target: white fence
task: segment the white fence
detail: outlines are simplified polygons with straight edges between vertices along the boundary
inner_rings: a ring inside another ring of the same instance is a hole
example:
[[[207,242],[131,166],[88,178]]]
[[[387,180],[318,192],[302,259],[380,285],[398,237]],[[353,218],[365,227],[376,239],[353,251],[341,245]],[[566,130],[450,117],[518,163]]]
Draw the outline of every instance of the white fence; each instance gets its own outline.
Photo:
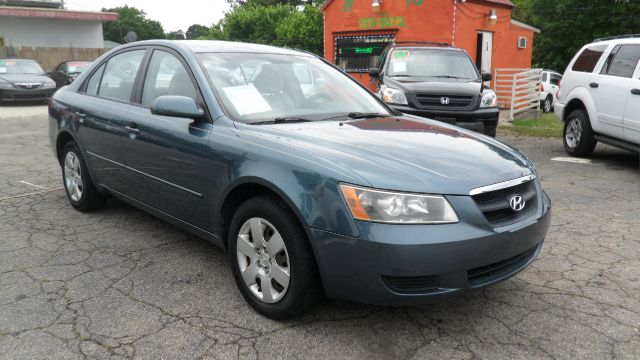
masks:
[[[513,120],[516,114],[532,110],[539,111],[542,69],[520,69],[504,68],[495,70],[495,89],[498,99],[498,106],[510,109],[509,119]]]

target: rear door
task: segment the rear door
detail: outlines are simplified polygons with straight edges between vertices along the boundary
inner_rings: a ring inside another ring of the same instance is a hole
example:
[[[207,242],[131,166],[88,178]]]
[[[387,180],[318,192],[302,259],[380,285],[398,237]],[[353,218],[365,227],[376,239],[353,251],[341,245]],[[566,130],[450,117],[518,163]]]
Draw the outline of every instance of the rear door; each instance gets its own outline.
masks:
[[[134,85],[137,80],[138,72],[147,50],[142,47],[117,54],[96,69],[90,76],[80,92],[81,100],[76,102],[78,106],[71,110],[78,121],[77,135],[86,160],[92,170],[97,182],[114,190],[121,191],[127,187],[122,180],[123,166],[123,156],[122,149],[124,138],[127,135],[124,128],[131,107]]]
[[[640,45],[623,45],[630,48],[624,53],[628,54],[625,60],[628,67],[635,66],[635,70],[629,82],[630,86],[628,90],[627,100],[625,108],[625,113],[623,123],[623,135],[625,140],[637,145],[640,145],[640,62],[638,61],[640,58]]]
[[[135,129],[125,140],[123,148],[125,153],[125,162],[128,170],[126,177],[128,183],[136,185],[129,188],[130,196],[150,206],[181,220],[205,230],[210,230],[211,218],[208,203],[208,191],[211,185],[207,179],[206,167],[210,157],[208,144],[212,123],[206,119],[197,121],[187,118],[169,117],[153,115],[150,110],[150,106],[157,97],[165,95],[187,96],[195,100],[201,107],[205,106],[191,71],[180,55],[166,48],[155,48],[146,68],[145,77],[139,96],[139,104],[130,113],[128,127]]]
[[[631,77],[635,69],[635,65],[630,69],[628,62],[629,48],[619,45],[615,45],[610,51],[600,71],[589,84],[589,88],[597,110],[600,128],[597,132],[620,139],[623,137],[623,125],[624,111],[630,86]]]
[[[555,103],[557,99],[556,95],[559,89],[559,85],[561,80],[562,80],[562,75],[561,75],[557,73],[549,73],[549,77],[548,84],[545,84],[545,89],[548,94],[552,96],[553,100],[552,99],[552,104],[556,104]]]

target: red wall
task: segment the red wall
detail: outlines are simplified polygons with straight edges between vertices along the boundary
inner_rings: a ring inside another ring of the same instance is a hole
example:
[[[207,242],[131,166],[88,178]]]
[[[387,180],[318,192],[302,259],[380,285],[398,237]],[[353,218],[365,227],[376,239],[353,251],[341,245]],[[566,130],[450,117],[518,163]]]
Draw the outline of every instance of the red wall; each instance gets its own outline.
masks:
[[[478,0],[458,1],[455,13],[455,41],[454,37],[454,0],[383,0],[379,11],[375,12],[371,5],[373,0],[333,0],[324,10],[325,29],[324,30],[325,44],[324,57],[335,63],[334,44],[334,36],[344,36],[366,34],[396,34],[396,41],[433,41],[453,43],[457,47],[464,48],[475,62],[478,31],[493,32],[492,73],[497,68],[530,68],[533,40],[533,31],[515,26],[511,24],[511,7],[504,5]],[[368,74],[355,73],[351,75],[366,86],[371,84]],[[527,36],[527,49],[518,49],[516,39],[520,36]],[[491,9],[495,9],[498,17],[497,23],[489,24],[488,15]],[[378,20],[375,24],[367,20],[372,18]]]

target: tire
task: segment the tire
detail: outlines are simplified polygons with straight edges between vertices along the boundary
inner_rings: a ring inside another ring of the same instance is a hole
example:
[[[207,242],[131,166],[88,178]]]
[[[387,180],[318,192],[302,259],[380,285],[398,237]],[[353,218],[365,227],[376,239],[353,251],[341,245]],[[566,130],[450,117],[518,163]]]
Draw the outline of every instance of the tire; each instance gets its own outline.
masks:
[[[565,121],[563,133],[563,141],[565,150],[569,155],[578,157],[587,156],[593,153],[597,142],[594,137],[593,131],[591,127],[589,117],[585,110],[579,109],[571,112]]]
[[[553,106],[553,99],[551,96],[547,96],[547,98],[544,98],[546,99],[542,101],[541,106],[543,113],[548,113],[552,111]]]
[[[279,320],[290,318],[303,313],[322,297],[320,282],[314,258],[306,232],[288,206],[275,196],[264,195],[249,199],[240,206],[233,217],[228,234],[229,252],[233,274],[237,285],[244,298],[256,311],[269,318]],[[258,240],[254,235],[254,229],[259,229],[260,233],[265,241]],[[263,286],[264,281],[271,286],[267,288]],[[283,242],[278,242],[278,233]],[[288,273],[290,277],[283,276]]]
[[[90,176],[85,162],[77,145],[74,141],[68,141],[63,148],[61,165],[63,178],[63,183],[66,194],[69,201],[74,208],[82,212],[90,212],[104,207],[106,203],[106,199],[97,190]]]
[[[497,126],[493,125],[487,125],[485,124],[483,133],[487,136],[489,136],[495,138],[497,134]]]

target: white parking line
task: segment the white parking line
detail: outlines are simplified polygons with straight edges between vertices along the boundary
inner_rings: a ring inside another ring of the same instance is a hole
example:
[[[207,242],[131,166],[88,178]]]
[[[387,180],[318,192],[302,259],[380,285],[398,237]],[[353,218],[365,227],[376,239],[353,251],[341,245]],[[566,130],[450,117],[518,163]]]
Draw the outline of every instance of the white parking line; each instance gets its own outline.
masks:
[[[60,188],[50,189],[49,189],[42,191],[30,193],[28,193],[16,195],[0,198],[0,201],[8,200],[13,199],[31,196],[43,194],[56,191],[62,190],[65,188],[61,187]]]
[[[570,163],[585,164],[592,164],[591,160],[589,159],[578,158],[568,157],[557,157],[550,159],[553,161],[566,162]]]
[[[45,190],[49,190],[48,188],[38,185],[24,181],[19,181],[20,183],[34,187]]]

